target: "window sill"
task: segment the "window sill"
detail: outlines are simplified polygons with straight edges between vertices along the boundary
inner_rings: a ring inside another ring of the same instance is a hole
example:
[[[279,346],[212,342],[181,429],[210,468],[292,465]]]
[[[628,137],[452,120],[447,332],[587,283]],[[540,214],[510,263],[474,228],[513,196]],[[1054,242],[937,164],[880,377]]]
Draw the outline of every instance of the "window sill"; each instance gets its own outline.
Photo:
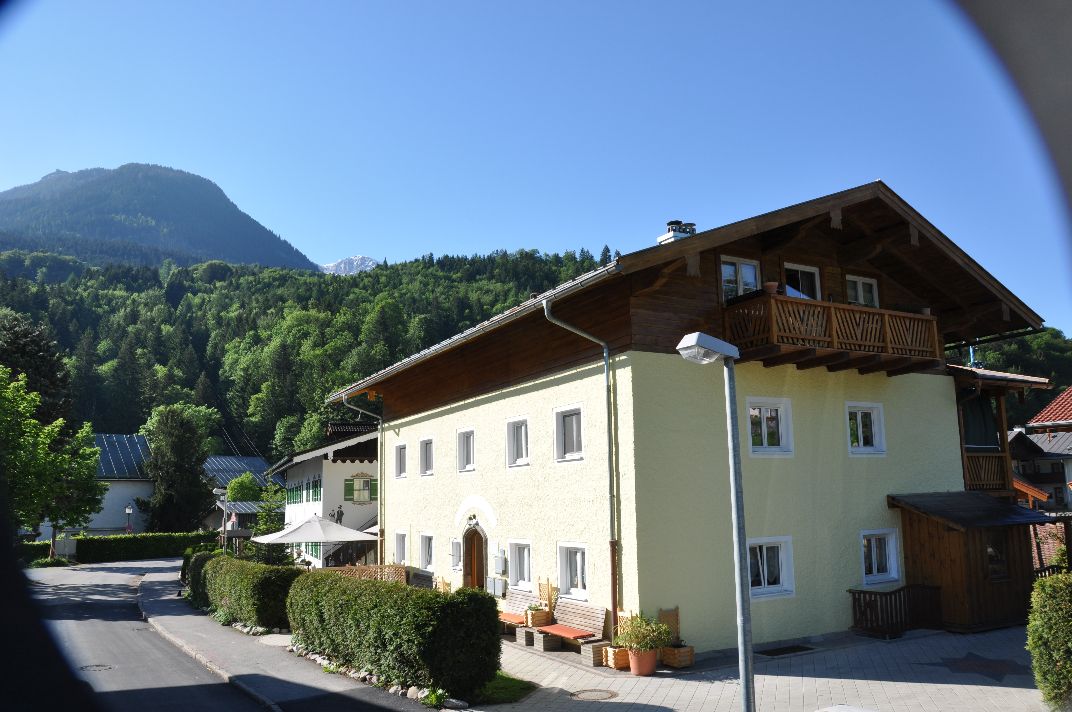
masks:
[[[575,454],[568,454],[564,456],[560,456],[556,457],[556,463],[564,463],[571,462],[580,461],[584,459],[583,453],[577,453]]]
[[[402,474],[397,474],[395,475],[395,479],[405,479],[407,475],[405,474],[407,473],[400,473]]]
[[[509,468],[515,468],[526,467],[530,464],[528,460],[520,460],[512,463],[508,463],[507,466]]]
[[[427,471],[429,472],[424,472],[420,473],[421,477],[426,477],[433,476],[435,472],[431,471]]]
[[[899,584],[901,580],[899,576],[889,576],[887,577],[869,577],[864,579],[863,586],[867,588],[883,586],[887,586],[891,584]]]
[[[791,598],[795,596],[795,590],[775,590],[777,591],[761,592],[751,591],[750,596],[752,601],[756,601],[772,599]]]
[[[559,597],[564,599],[587,602],[588,600],[586,591],[579,593],[572,592],[568,593],[561,593],[560,591]]]
[[[873,458],[876,457],[885,457],[887,453],[885,449],[849,449],[849,457]]]
[[[753,447],[750,451],[750,455],[753,457],[762,458],[792,458],[794,455],[794,451],[790,449],[778,449],[774,448],[768,449],[757,449]]]
[[[509,587],[519,590],[532,592],[532,587],[531,582],[511,582]]]
[[[471,466],[463,468],[462,468],[457,471],[460,473],[468,473],[475,472],[476,469],[475,466]]]

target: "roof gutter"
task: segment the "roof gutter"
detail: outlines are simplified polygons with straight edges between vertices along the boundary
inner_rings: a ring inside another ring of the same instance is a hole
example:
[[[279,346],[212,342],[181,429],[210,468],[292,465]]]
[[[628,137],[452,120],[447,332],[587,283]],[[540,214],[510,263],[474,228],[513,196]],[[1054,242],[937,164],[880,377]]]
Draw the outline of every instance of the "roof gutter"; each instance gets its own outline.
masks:
[[[616,518],[617,506],[615,469],[614,464],[615,457],[613,431],[613,403],[611,391],[609,347],[608,343],[586,332],[555,317],[551,311],[552,298],[548,297],[542,300],[544,316],[550,322],[602,347],[603,351],[604,379],[604,388],[606,415],[609,528],[610,571],[611,577],[611,630],[613,636],[618,626],[618,548],[619,541],[616,529]]]

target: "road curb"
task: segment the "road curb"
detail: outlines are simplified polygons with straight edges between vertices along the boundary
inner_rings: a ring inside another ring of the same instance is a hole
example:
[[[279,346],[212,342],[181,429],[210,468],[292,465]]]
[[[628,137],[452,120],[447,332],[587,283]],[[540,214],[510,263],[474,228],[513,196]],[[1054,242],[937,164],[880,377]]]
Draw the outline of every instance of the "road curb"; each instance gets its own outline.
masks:
[[[143,578],[138,585],[137,602],[142,618],[158,633],[167,641],[195,660],[208,670],[247,695],[259,704],[273,712],[283,712],[281,708],[272,700],[258,692],[226,670],[217,665],[197,650],[178,637],[168,631],[153,618],[146,613],[142,601],[142,587],[145,583]]]

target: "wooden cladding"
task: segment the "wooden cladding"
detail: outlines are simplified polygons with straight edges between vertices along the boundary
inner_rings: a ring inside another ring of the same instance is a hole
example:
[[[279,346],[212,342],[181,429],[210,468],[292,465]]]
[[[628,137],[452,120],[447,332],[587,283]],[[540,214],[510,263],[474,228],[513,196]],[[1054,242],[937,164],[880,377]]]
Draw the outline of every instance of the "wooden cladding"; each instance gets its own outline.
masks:
[[[744,351],[765,346],[790,346],[827,349],[893,356],[940,359],[943,354],[935,317],[767,294],[763,294],[726,306],[724,314],[726,339]]]
[[[1011,475],[1005,453],[965,453],[965,490],[1007,490],[1012,489]]]

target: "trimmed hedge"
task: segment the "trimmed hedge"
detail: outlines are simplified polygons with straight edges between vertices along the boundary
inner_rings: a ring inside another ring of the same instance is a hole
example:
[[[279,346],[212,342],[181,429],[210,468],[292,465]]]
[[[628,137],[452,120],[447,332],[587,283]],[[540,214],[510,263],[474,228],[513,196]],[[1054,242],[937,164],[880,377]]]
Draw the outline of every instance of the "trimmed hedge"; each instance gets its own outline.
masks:
[[[312,571],[298,578],[291,587],[286,606],[291,629],[302,646],[348,666],[367,669],[389,681],[445,690],[453,696],[468,699],[496,676],[501,649],[496,600],[486,592],[465,588],[450,594],[383,581],[352,579],[332,572]]]
[[[212,559],[223,555],[222,550],[195,553],[191,559],[188,570],[190,601],[199,608],[208,608],[210,604],[208,597],[204,572],[205,567]]]
[[[39,559],[48,557],[50,549],[50,542],[45,541],[41,542],[21,542],[16,545],[16,557],[24,562],[30,562]]]
[[[184,533],[160,533],[126,534],[107,536],[76,536],[76,558],[81,563],[95,563],[182,556],[186,548],[203,543],[217,541],[218,533],[210,531]]]
[[[292,566],[272,566],[238,559],[228,556],[222,556],[209,561],[203,571],[207,596],[213,608],[228,618],[250,625],[266,628],[289,628],[286,606],[287,595],[294,580],[305,571]]]
[[[1037,688],[1041,691],[1044,699],[1052,708],[1065,709],[1072,703],[1072,574],[1062,573],[1036,580],[1031,597],[1031,607],[1027,629],[1027,649],[1031,652],[1033,670]]]
[[[180,571],[180,581],[186,584],[190,560],[195,553],[206,551],[215,551],[218,545],[214,540],[214,542],[204,543],[186,548],[183,553],[183,560]]]

